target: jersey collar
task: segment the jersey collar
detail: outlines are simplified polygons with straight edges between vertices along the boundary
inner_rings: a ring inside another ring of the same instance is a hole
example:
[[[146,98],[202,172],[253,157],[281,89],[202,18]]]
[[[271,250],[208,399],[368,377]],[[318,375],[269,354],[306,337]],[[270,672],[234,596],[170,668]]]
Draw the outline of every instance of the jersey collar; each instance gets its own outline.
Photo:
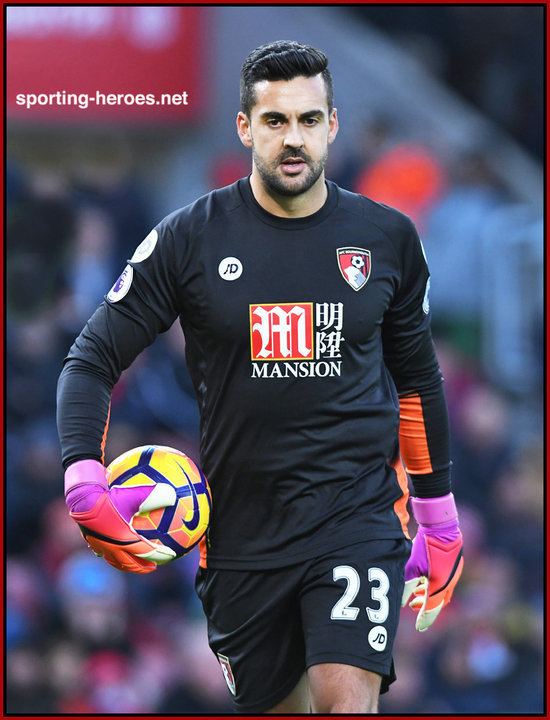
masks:
[[[245,204],[253,213],[257,217],[264,223],[276,228],[289,230],[304,229],[316,226],[325,220],[337,206],[338,202],[337,190],[335,184],[330,181],[325,180],[327,188],[327,197],[323,206],[317,211],[309,216],[297,218],[284,218],[273,215],[265,210],[257,201],[253,194],[250,183],[250,176],[249,176],[238,181],[238,188]]]

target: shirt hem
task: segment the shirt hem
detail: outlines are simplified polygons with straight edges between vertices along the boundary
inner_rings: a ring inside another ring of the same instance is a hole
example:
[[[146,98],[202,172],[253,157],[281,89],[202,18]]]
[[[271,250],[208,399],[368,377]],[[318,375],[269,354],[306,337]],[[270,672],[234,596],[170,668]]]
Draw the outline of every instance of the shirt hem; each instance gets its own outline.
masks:
[[[259,569],[266,570],[292,566],[346,546],[360,542],[387,539],[407,539],[400,527],[391,529],[380,530],[369,533],[364,530],[347,534],[342,538],[316,545],[301,553],[290,553],[282,555],[270,556],[260,555],[245,559],[241,558],[213,556],[207,553],[206,564],[207,569],[219,569],[234,570]]]

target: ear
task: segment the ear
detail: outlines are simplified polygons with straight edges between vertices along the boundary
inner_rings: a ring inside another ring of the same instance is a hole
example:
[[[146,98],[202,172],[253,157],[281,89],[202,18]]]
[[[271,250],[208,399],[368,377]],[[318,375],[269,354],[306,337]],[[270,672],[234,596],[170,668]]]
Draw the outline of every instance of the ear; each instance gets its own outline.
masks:
[[[329,123],[328,144],[332,144],[335,139],[339,129],[339,125],[337,113],[337,109],[333,108],[329,116]]]
[[[237,116],[236,120],[237,130],[238,135],[241,142],[244,146],[248,148],[252,148],[252,140],[250,124],[249,118],[241,110]]]

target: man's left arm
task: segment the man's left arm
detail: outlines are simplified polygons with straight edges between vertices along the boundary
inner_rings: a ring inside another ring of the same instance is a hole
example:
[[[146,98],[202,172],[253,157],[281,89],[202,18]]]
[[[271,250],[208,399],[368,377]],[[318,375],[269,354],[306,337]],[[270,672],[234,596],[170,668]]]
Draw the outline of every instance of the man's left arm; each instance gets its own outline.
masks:
[[[422,246],[414,227],[410,222],[409,231],[400,246],[401,274],[394,301],[385,316],[382,332],[385,363],[394,380],[399,398],[400,425],[399,436],[401,456],[414,487],[414,495],[411,499],[412,512],[418,524],[418,530],[413,542],[413,549],[405,570],[404,606],[411,597],[410,607],[418,613],[416,629],[423,632],[433,623],[442,609],[450,600],[463,568],[462,540],[454,498],[451,489],[451,468],[448,414],[443,387],[443,381],[431,337],[429,302],[429,273]]]

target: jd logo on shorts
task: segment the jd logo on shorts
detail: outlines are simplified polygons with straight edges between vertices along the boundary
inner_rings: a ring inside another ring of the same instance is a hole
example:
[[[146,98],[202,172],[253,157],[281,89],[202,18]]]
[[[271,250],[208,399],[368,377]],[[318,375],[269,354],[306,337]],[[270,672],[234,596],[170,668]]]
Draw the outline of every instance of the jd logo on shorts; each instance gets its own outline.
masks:
[[[221,666],[227,685],[232,695],[236,696],[236,691],[235,682],[231,666],[228,658],[225,656],[218,653],[217,656]]]
[[[368,641],[371,647],[375,650],[380,652],[384,650],[386,646],[387,642],[387,632],[384,626],[379,625],[373,627],[370,631],[368,635]]]
[[[219,263],[218,270],[219,275],[225,280],[230,281],[238,279],[241,275],[243,271],[243,267],[241,261],[237,258],[229,256],[225,258]]]

